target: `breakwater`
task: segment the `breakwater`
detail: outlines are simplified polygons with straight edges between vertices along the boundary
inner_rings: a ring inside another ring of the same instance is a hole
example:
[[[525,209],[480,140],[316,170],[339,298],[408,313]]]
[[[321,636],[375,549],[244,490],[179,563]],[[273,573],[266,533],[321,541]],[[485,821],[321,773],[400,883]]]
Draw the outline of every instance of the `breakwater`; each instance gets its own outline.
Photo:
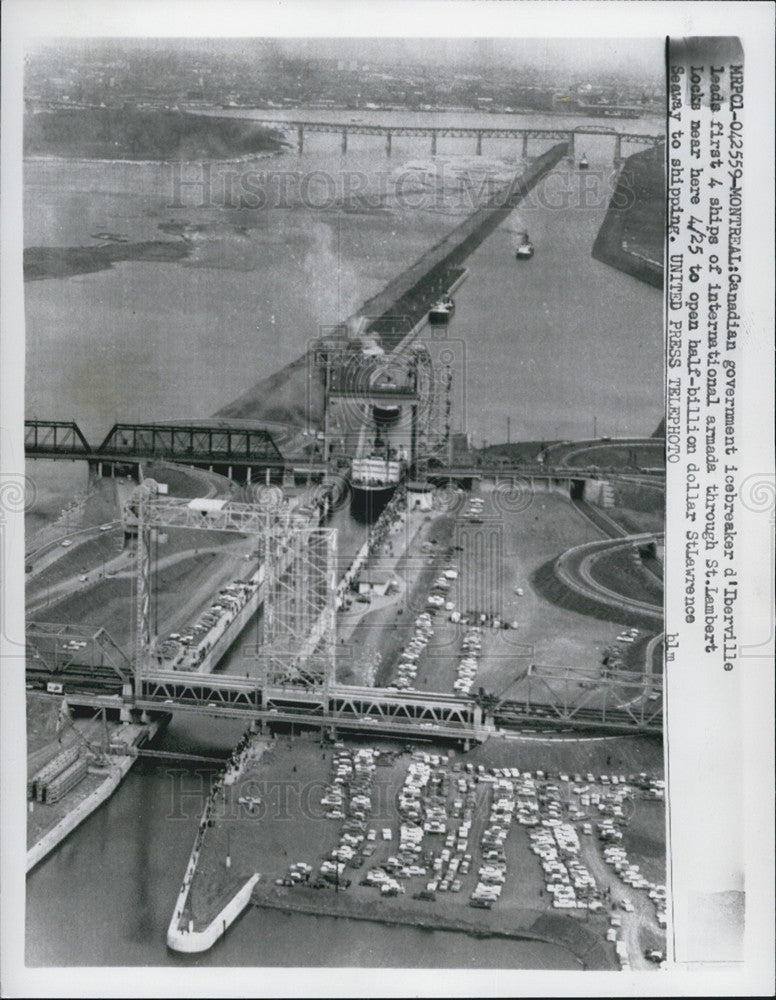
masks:
[[[567,143],[558,143],[531,163],[407,269],[387,284],[381,292],[367,300],[348,322],[358,324],[366,317],[368,331],[378,336],[384,349],[390,352],[405,336],[409,329],[420,321],[440,289],[449,289],[461,275],[463,262],[506,218],[535,185],[567,154]],[[323,418],[323,389],[320,383],[308,384],[309,365],[305,355],[263,380],[217,412],[215,417],[280,421],[301,426]],[[396,327],[397,316],[402,318],[400,329]],[[342,324],[343,336],[349,326]]]
[[[381,292],[366,301],[351,321],[363,316],[369,320],[367,329],[380,335],[382,345],[387,352],[393,348],[401,337],[401,331],[392,330],[396,317],[408,317],[413,326],[427,312],[433,298],[442,289],[448,289],[460,275],[462,264],[506,218],[542,177],[567,154],[568,143],[559,143],[536,159],[507,185],[500,189],[417,261],[389,283]]]

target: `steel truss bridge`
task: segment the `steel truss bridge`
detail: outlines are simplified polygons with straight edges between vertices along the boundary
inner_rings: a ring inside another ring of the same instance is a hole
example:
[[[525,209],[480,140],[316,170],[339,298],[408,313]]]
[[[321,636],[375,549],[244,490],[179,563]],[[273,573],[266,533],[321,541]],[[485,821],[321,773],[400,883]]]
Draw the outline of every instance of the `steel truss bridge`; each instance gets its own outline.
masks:
[[[518,681],[520,694],[507,700],[486,695],[468,697],[337,685],[335,678],[335,612],[334,531],[318,527],[309,515],[283,508],[269,511],[259,505],[213,500],[190,501],[159,496],[150,481],[137,488],[124,509],[125,522],[137,531],[135,604],[132,663],[103,629],[85,633],[71,626],[32,622],[28,628],[27,683],[66,698],[71,705],[116,709],[127,719],[133,711],[188,711],[260,723],[283,723],[335,731],[364,732],[410,738],[481,740],[501,728],[518,729],[523,725],[620,733],[661,733],[663,705],[655,702],[651,674],[638,674],[596,678],[568,669],[531,667]],[[265,629],[257,678],[159,670],[154,661],[151,628],[151,532],[161,528],[184,528],[255,535],[265,566]]]
[[[255,537],[266,575],[263,582],[264,630],[261,654],[265,682],[327,683],[334,678],[336,610],[336,530],[317,525],[316,511],[297,512],[281,502],[276,509],[231,501],[189,500],[159,496],[153,483],[148,481],[137,487],[124,509],[124,523],[137,531],[134,625],[134,686],[136,698],[141,693],[143,680],[152,670],[155,638],[151,631],[152,569],[151,543],[153,530],[174,528],[236,533]]]
[[[653,679],[650,673],[627,671],[612,671],[602,678],[591,678],[590,674],[570,667],[531,665],[516,687],[518,692],[512,699],[488,703],[487,695],[483,702],[498,726],[511,727],[527,719],[566,725],[576,728],[601,728],[622,731],[662,732],[662,678]]]
[[[518,695],[507,700],[485,695],[480,698],[433,693],[405,692],[323,683],[306,687],[292,684],[268,684],[257,678],[244,678],[226,674],[205,675],[156,670],[144,672],[129,684],[125,672],[107,662],[95,664],[83,655],[37,658],[32,654],[27,665],[28,684],[44,689],[53,682],[57,696],[65,695],[70,706],[113,709],[123,712],[187,712],[263,724],[280,723],[324,730],[371,733],[410,738],[442,738],[479,741],[498,731],[540,727],[621,734],[659,734],[662,730],[662,701],[648,698],[657,683],[642,674],[621,673],[599,680],[573,670],[532,666],[520,680]],[[31,649],[36,633],[59,634],[70,643],[82,635],[70,627],[31,624],[27,633]],[[80,642],[90,641],[86,632]]]
[[[230,477],[240,471],[250,481],[251,473],[276,470],[282,472],[288,464],[268,429],[227,425],[222,422],[187,424],[158,424],[116,423],[99,446],[92,446],[74,421],[26,420],[25,425],[25,454],[27,458],[75,460],[86,460],[92,470],[101,475],[127,469],[136,470],[142,460],[163,460],[222,472]]]
[[[509,481],[513,479],[534,480],[552,479],[565,482],[570,480],[590,478],[594,479],[620,477],[632,478],[635,470],[621,467],[583,466],[576,467],[560,465],[556,466],[525,464],[510,465],[505,463],[501,465],[454,464],[443,466],[430,465],[428,469],[428,478],[432,480],[470,479],[483,478]],[[660,481],[665,477],[664,469],[659,470],[640,470],[639,475]]]
[[[91,447],[75,421],[26,420],[25,425],[25,453],[27,458],[85,460],[99,475],[115,469],[136,468],[142,460],[160,460],[225,472],[229,477],[241,470],[250,483],[251,473],[268,470],[281,472],[293,464],[283,456],[268,429],[225,426],[219,423],[190,425],[116,423],[99,447]],[[461,480],[481,478],[570,481],[576,479],[633,475],[636,470],[619,467],[491,463],[475,464],[462,462],[448,465],[429,465],[428,475],[431,480]],[[383,387],[359,390],[369,401],[378,403],[417,402],[418,394],[412,387]],[[319,463],[309,467],[302,463],[298,470],[323,475],[327,468]],[[658,480],[665,476],[663,470],[641,469],[638,474]],[[334,386],[331,391],[334,396],[353,397],[353,389]]]
[[[529,139],[545,141],[561,140],[568,142],[568,157],[573,160],[575,153],[575,138],[584,135],[611,137],[614,141],[614,163],[618,166],[622,159],[622,144],[655,146],[665,141],[664,136],[648,133],[622,132],[611,127],[586,125],[572,128],[524,128],[457,126],[410,126],[363,123],[359,122],[341,123],[270,119],[262,120],[250,119],[260,125],[279,131],[296,131],[298,152],[303,152],[305,133],[332,133],[341,135],[341,148],[343,153],[347,151],[348,137],[352,135],[377,135],[385,138],[386,155],[391,155],[392,137],[429,137],[431,141],[431,154],[436,155],[438,138],[475,138],[477,156],[482,154],[483,139],[521,139],[523,156],[527,156]]]

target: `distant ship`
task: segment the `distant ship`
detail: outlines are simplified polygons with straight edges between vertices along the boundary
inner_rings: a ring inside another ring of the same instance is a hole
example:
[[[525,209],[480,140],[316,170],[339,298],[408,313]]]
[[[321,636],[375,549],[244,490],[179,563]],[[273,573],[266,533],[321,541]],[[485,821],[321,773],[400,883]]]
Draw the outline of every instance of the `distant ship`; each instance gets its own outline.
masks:
[[[429,312],[429,324],[436,325],[446,324],[452,316],[455,309],[455,305],[452,297],[448,294],[443,294],[431,308]]]
[[[514,256],[518,259],[528,259],[532,257],[534,253],[534,246],[530,239],[527,231],[524,231],[519,234]]]

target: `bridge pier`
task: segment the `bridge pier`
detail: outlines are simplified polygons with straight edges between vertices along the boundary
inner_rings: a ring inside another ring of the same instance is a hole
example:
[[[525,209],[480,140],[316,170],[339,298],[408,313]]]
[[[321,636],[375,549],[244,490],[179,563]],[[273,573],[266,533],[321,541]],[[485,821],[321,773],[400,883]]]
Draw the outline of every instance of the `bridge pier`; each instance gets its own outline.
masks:
[[[302,125],[297,126],[297,143],[298,153],[302,154],[304,146],[304,129]]]
[[[102,478],[103,474],[101,461],[90,461],[87,463],[88,469],[88,479],[89,487],[91,488],[97,485]]]
[[[386,154],[389,158],[391,156],[392,146],[392,134],[390,130],[386,130]]]
[[[122,704],[119,711],[119,718],[122,723],[131,723],[132,719],[131,715],[133,699],[133,685],[129,683],[122,684]]]
[[[431,136],[431,154],[432,156],[436,155],[437,151],[437,131],[432,129]]]
[[[528,152],[528,133],[524,132],[522,136],[522,158],[527,160]]]
[[[477,134],[476,155],[482,155],[482,132],[478,130]]]
[[[567,147],[567,157],[569,161],[573,163],[575,159],[575,135],[573,131],[569,133]]]
[[[343,154],[347,152],[348,138],[348,130],[343,128],[341,138],[341,151]]]
[[[614,165],[615,169],[619,169],[622,163],[622,153],[621,146],[622,142],[621,135],[617,134],[615,138],[614,157]]]

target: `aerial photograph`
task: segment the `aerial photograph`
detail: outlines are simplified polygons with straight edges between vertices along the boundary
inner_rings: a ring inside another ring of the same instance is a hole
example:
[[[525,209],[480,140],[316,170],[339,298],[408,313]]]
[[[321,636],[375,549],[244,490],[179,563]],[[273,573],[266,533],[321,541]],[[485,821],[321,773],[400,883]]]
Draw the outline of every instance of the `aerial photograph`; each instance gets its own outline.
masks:
[[[24,66],[25,463],[35,497],[25,516],[27,795],[25,958],[27,967],[282,967],[657,971],[666,967],[668,907],[663,721],[665,465],[663,306],[665,78],[663,39],[379,38],[122,38],[45,38],[28,45]]]

